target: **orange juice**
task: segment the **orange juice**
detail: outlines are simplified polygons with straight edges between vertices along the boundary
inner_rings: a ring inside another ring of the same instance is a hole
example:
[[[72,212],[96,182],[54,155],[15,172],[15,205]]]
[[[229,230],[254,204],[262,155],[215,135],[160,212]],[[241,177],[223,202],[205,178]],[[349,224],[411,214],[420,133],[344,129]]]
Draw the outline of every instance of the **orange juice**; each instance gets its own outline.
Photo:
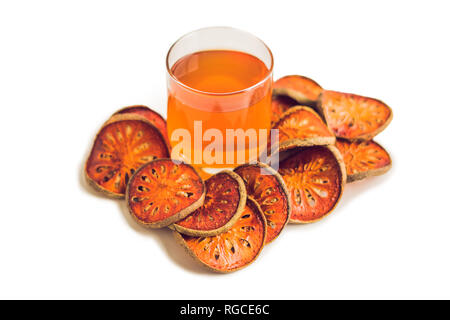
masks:
[[[191,134],[190,153],[184,160],[198,167],[218,168],[223,167],[232,167],[238,164],[237,152],[244,152],[246,161],[254,154],[251,149],[255,144],[250,143],[254,137],[249,136],[245,138],[244,150],[238,150],[237,137],[233,142],[226,139],[228,129],[241,129],[245,132],[249,129],[266,129],[268,133],[270,129],[272,79],[268,68],[261,60],[250,54],[238,51],[220,50],[208,50],[187,55],[175,62],[171,69],[172,76],[168,81],[168,132],[172,147],[180,142],[171,135],[178,129],[185,129]],[[195,152],[201,153],[211,141],[205,141],[201,136],[201,141],[196,143],[193,139],[199,139],[198,135],[199,131],[194,130],[194,122],[201,125],[201,134],[213,129],[223,137],[223,150],[214,150],[216,159],[223,159],[214,163],[209,163],[194,161],[193,156]]]

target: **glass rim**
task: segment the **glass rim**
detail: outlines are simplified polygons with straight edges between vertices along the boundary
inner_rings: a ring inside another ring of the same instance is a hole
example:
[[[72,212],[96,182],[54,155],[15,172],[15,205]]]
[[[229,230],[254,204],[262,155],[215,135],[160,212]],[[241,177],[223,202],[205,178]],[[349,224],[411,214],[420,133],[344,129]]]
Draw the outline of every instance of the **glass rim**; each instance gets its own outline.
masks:
[[[267,81],[272,75],[274,62],[273,55],[270,49],[266,44],[266,43],[259,38],[249,32],[236,28],[225,26],[214,26],[210,27],[206,27],[194,30],[183,35],[176,40],[170,47],[167,53],[166,58],[166,70],[171,79],[181,86],[187,89],[197,93],[215,96],[224,96],[233,95],[246,92],[251,90],[261,85]],[[169,57],[173,49],[181,40],[190,35],[197,32],[202,31],[208,29],[228,29],[232,31],[238,31],[246,34],[256,39],[262,43],[264,47],[268,52],[270,57],[270,67],[266,76],[255,84],[243,89],[235,91],[229,92],[212,92],[199,90],[191,87],[187,85],[181,81],[173,74],[171,69],[169,66]]]

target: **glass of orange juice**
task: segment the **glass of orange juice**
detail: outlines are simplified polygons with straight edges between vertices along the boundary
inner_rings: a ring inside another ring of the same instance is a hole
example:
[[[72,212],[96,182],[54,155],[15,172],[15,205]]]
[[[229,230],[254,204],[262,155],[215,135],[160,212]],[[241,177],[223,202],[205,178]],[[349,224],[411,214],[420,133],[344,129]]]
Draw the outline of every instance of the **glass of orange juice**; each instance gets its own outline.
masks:
[[[260,39],[244,31],[227,27],[210,27],[188,33],[175,42],[170,49],[166,58],[168,94],[167,116],[168,132],[172,150],[172,157],[184,161],[209,174],[222,168],[232,168],[239,164],[255,160],[266,143],[270,128],[273,58],[271,51]]]

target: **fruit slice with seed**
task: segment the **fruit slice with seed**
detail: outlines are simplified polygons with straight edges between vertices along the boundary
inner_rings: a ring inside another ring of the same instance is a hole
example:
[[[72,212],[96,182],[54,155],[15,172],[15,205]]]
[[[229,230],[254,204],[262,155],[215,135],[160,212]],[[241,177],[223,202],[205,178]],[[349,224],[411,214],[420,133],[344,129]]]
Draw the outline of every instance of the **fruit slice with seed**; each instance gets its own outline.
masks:
[[[392,119],[393,113],[389,106],[379,100],[353,94],[330,91],[323,91],[318,103],[318,107],[328,125],[333,131],[337,137],[353,140],[369,140],[386,128]]]
[[[391,167],[391,159],[387,151],[380,145],[374,141],[359,141],[352,142],[342,139],[338,139],[336,145],[343,157],[345,163],[347,175],[347,183],[364,179],[367,177],[372,176],[381,175],[388,171]]]
[[[144,117],[149,121],[160,131],[163,136],[165,140],[167,145],[170,147],[168,136],[167,126],[166,121],[160,114],[146,106],[142,105],[132,105],[134,106],[129,106],[119,110],[113,115],[122,114],[136,114],[140,115]]]
[[[247,266],[255,260],[264,246],[266,234],[266,224],[265,219],[257,203],[253,200],[249,198],[245,207],[239,218],[230,230],[213,237],[196,237],[184,235],[174,232],[176,238],[187,250],[192,257],[208,268],[217,272],[226,273],[236,271]]]
[[[128,114],[129,115],[118,115],[113,117],[105,123],[97,135],[90,153],[85,165],[85,173],[87,180],[93,187],[109,196],[116,198],[123,198],[126,188],[127,183],[136,170],[142,165],[157,158],[164,158],[169,156],[169,152],[166,144],[159,130],[144,118],[140,116]]]
[[[173,229],[184,234],[194,236],[213,236],[229,230],[239,218],[245,206],[247,195],[244,183],[239,175],[231,171],[225,170],[214,175],[205,181],[206,191],[205,201],[202,206],[196,210],[184,219],[173,225]]]
[[[185,163],[168,159],[158,159],[144,165],[134,174],[129,183],[127,188],[126,199],[130,214],[141,224],[147,227],[156,228],[162,228],[181,220],[198,208],[202,205],[205,197],[205,186],[203,181],[193,167]]]
[[[288,145],[297,145],[300,141],[304,146],[313,145],[329,145],[335,143],[335,137],[333,133],[314,110],[308,107],[302,106],[296,106],[298,107],[293,107],[286,111],[281,118],[272,128],[279,130],[279,140],[280,148],[283,148]]]
[[[321,219],[330,213],[336,206],[342,194],[346,178],[345,168],[342,157],[336,147],[332,146],[315,146],[311,147],[301,147],[291,150],[289,157],[281,162],[279,166],[279,172],[286,184],[290,196],[292,207],[290,222],[295,223],[310,223]]]
[[[298,104],[296,101],[286,96],[274,96],[273,95],[271,104],[272,108],[272,112],[271,121],[272,126],[281,118],[282,114],[286,111],[291,107]]]
[[[276,95],[284,95],[296,100],[299,104],[311,106],[315,106],[317,100],[323,89],[318,83],[311,79],[303,76],[297,75],[289,75],[281,78],[274,82],[273,89],[273,93]]]
[[[259,205],[266,218],[267,224],[267,232],[266,243],[273,241],[280,233],[289,220],[291,209],[288,192],[285,184],[282,178],[277,172],[267,165],[259,162],[254,164],[244,164],[234,169],[235,172],[241,176],[244,181],[247,191],[248,196],[255,200]]]

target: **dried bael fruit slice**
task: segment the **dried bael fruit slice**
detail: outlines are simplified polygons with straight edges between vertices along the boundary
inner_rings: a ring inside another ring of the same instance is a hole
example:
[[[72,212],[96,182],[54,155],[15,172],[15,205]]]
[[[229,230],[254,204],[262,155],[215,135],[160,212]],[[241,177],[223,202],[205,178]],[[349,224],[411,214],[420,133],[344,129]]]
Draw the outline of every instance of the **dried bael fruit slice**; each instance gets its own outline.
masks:
[[[301,147],[290,151],[292,152],[289,157],[281,162],[279,168],[279,172],[286,184],[289,192],[292,206],[292,210],[290,222],[295,223],[308,223],[317,221],[330,213],[336,206],[342,194],[346,178],[345,168],[342,157],[336,147],[332,146],[316,146],[312,147]]]
[[[272,126],[281,118],[282,114],[286,111],[291,107],[298,104],[296,101],[286,96],[274,96],[273,95],[271,104],[272,108],[272,112],[271,121]]]
[[[142,165],[157,158],[164,158],[169,157],[169,152],[166,144],[160,132],[144,118],[140,116],[127,114],[129,115],[118,115],[113,117],[105,123],[97,135],[90,153],[85,165],[85,174],[89,183],[98,190],[114,198],[123,198],[126,188],[127,183],[136,170]]]
[[[142,166],[133,176],[128,184],[126,196],[127,204],[131,215],[142,225],[153,228],[162,228],[178,221],[184,218],[202,205],[205,197],[205,186],[203,181],[193,167],[185,163],[171,160],[172,159],[157,159]]]
[[[391,108],[381,101],[376,99],[361,96],[353,94],[330,91],[323,91],[318,103],[318,107],[328,125],[333,131],[337,137],[353,140],[369,140],[386,128],[392,119],[393,114]]]
[[[297,145],[301,142],[303,146],[314,145],[329,145],[335,143],[335,137],[332,131],[327,126],[315,111],[308,107],[302,106],[294,107],[285,112],[281,118],[272,128],[279,130],[279,144],[281,149],[282,149],[289,145]]]
[[[347,175],[347,183],[363,179],[369,176],[374,176],[383,174],[391,168],[391,158],[385,149],[377,143],[373,141],[350,142],[343,139],[338,139],[336,145],[343,157],[345,163]]]
[[[259,162],[254,164],[243,164],[233,170],[242,177],[246,186],[248,196],[256,200],[265,216],[267,223],[267,232],[266,243],[273,241],[280,233],[289,220],[291,212],[291,207],[288,192],[285,184],[282,178],[277,172],[267,165]]]
[[[119,110],[113,115],[122,114],[136,114],[140,115],[144,117],[154,125],[160,131],[163,136],[165,140],[167,145],[170,147],[168,136],[167,126],[166,121],[160,114],[146,106],[142,105],[136,105],[132,106],[129,106]]]
[[[285,95],[290,97],[295,100],[301,104],[310,106],[314,106],[320,95],[323,89],[318,83],[311,79],[303,76],[297,75],[289,75],[281,78],[274,82],[273,91],[275,95]]]
[[[229,230],[239,218],[245,206],[247,195],[244,183],[240,176],[231,171],[225,170],[212,176],[205,181],[206,189],[206,193],[205,200],[202,206],[196,210],[184,219],[173,225],[173,229],[184,234],[194,236],[213,236]]]
[[[208,268],[214,271],[224,273],[236,271],[247,266],[255,260],[264,246],[266,234],[266,224],[265,219],[257,203],[253,200],[249,198],[245,207],[240,217],[230,230],[213,237],[193,237],[174,232],[176,238],[187,250],[192,257]]]

